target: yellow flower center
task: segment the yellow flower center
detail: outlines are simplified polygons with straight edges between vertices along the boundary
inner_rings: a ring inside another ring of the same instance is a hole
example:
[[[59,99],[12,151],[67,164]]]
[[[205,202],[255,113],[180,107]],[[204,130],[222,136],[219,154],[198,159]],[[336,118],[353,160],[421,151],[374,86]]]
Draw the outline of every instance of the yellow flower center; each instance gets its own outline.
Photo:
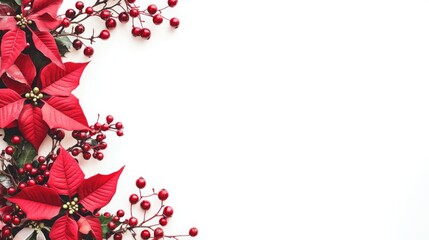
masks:
[[[38,105],[38,100],[42,99],[44,97],[43,93],[41,93],[39,88],[38,87],[34,87],[33,90],[25,94],[25,98],[31,100],[34,105]]]
[[[76,196],[71,202],[67,202],[63,205],[63,209],[68,210],[68,213],[71,215],[75,213],[73,212],[77,212],[79,210],[78,203],[78,199]]]
[[[15,16],[15,18],[17,22],[17,26],[21,28],[22,29],[26,28],[26,26],[33,23],[33,21],[32,20],[28,20],[22,15],[24,14],[19,14]]]

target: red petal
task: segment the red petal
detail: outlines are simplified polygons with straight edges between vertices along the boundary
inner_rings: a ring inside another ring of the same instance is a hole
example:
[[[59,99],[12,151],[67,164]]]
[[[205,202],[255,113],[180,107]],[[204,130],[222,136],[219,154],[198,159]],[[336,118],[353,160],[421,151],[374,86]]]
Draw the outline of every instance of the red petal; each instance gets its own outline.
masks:
[[[42,86],[42,91],[53,96],[69,96],[74,89],[79,85],[79,81],[83,71],[88,63],[78,63],[68,62],[64,64],[66,69],[64,70],[51,63],[42,69],[40,75],[40,79]]]
[[[62,0],[34,0],[33,3],[32,7],[30,11],[31,11],[30,15],[39,15],[44,13],[48,13],[50,16],[54,17],[58,16],[57,15],[58,10],[62,3]],[[22,7],[26,7],[24,5],[24,3]]]
[[[49,32],[32,31],[32,38],[36,48],[41,52],[55,64],[61,68],[65,67],[64,66],[62,62],[60,54],[54,39],[50,32]]]
[[[30,91],[31,89],[31,88],[28,84],[24,84],[9,78],[5,73],[1,78],[6,87],[16,92],[20,95],[21,95]]]
[[[0,30],[10,30],[15,29],[17,28],[16,23],[15,16],[15,12],[12,8],[5,4],[0,4]]]
[[[36,69],[29,55],[24,54],[20,54],[13,65],[6,70],[6,72],[10,78],[21,83],[27,85],[30,89],[30,86],[32,83],[36,75]]]
[[[84,174],[76,161],[65,149],[61,147],[61,150],[50,171],[50,177],[48,181],[48,186],[52,189],[54,189],[58,194],[73,197],[76,193],[77,188],[80,186],[84,179]]]
[[[46,13],[44,14],[39,15],[41,16],[31,16],[26,19],[29,20],[33,20],[37,26],[37,27],[40,31],[44,31],[48,32],[53,30],[59,26],[61,24],[62,20],[58,18],[55,18]]]
[[[0,89],[0,128],[4,128],[19,117],[21,111],[22,111],[24,103],[24,100],[19,94],[12,90],[8,89]]]
[[[50,239],[53,240],[77,240],[78,238],[78,227],[76,221],[72,219],[67,215],[65,215],[56,220],[53,226],[49,235]]]
[[[31,220],[49,220],[58,215],[62,205],[61,199],[57,193],[54,190],[37,185],[30,187],[24,188],[23,190],[13,197],[8,198],[9,201],[18,205],[25,213],[27,218]]]
[[[104,175],[98,174],[88,179],[85,179],[79,189],[78,188],[79,203],[83,205],[87,209],[92,212],[96,209],[100,209],[109,203],[116,191],[117,182],[122,172],[124,167],[116,172],[112,173],[108,175]]]
[[[57,97],[53,96],[46,100],[44,105],[42,109],[43,113],[43,118],[50,128],[62,128],[68,130],[81,130],[88,129],[88,124],[84,114],[79,104],[79,100],[71,94],[69,97]]]
[[[14,63],[17,58],[25,48],[26,46],[26,36],[25,32],[19,29],[17,29],[13,31],[9,31],[3,36],[1,44],[1,68],[0,75],[6,70]]]
[[[79,232],[86,235],[87,234],[90,232],[92,233],[93,237],[95,237],[95,240],[102,240],[102,229],[100,220],[98,218],[90,216],[86,216],[88,217],[81,217],[78,222],[79,228]]]
[[[45,122],[43,120],[42,114],[42,110],[38,107],[34,106],[31,104],[25,104],[19,117],[18,122],[18,126],[24,137],[24,138],[34,146],[37,151],[47,134],[49,129]]]

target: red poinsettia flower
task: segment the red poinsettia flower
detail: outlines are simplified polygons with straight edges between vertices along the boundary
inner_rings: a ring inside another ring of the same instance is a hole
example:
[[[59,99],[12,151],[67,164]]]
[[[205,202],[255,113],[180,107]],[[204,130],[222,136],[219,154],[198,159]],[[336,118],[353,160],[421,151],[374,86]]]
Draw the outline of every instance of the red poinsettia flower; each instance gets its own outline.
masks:
[[[123,167],[119,170],[108,175],[102,175],[98,174],[87,179],[84,179],[84,174],[75,159],[65,150],[62,147],[59,154],[50,171],[50,177],[48,181],[48,187],[43,187],[38,185],[26,188],[16,195],[7,199],[11,202],[16,204],[25,212],[28,219],[33,220],[49,220],[59,215],[62,215],[55,222],[49,235],[51,240],[78,240],[79,233],[86,234],[91,233],[97,240],[102,239],[102,231],[101,224],[98,218],[91,216],[85,216],[80,209],[85,208],[91,212],[103,207],[109,203],[116,191],[117,182],[122,171]],[[61,196],[69,200],[63,202]]]
[[[21,52],[25,49],[27,42],[26,35],[30,33],[35,47],[53,62],[53,63],[62,68],[63,67],[60,54],[54,39],[50,32],[52,30],[59,26],[60,21],[57,17],[57,12],[63,0],[23,0],[21,6],[20,13],[16,13],[12,8],[4,4],[0,4],[0,30],[7,31],[2,38],[1,47],[1,63],[0,74],[7,70],[15,61]]]
[[[48,133],[49,128],[60,128],[68,130],[82,130],[88,128],[88,123],[77,98],[70,93],[79,85],[80,76],[88,63],[75,63],[71,62],[65,63],[65,70],[58,67],[53,63],[49,64],[42,69],[39,75],[40,81],[35,86],[33,83],[36,73],[34,65],[30,59],[22,54],[17,60],[15,73],[9,76],[2,76],[3,83],[9,88],[4,89],[0,89],[0,128],[7,128],[17,120],[17,124],[25,139],[29,141],[37,150]],[[11,78],[16,75],[20,80]]]

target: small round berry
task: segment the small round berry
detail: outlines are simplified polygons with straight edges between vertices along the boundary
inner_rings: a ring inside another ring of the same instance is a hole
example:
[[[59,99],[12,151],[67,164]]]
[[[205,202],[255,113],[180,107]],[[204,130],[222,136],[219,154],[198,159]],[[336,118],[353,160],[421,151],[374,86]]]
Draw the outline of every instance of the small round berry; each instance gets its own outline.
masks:
[[[36,168],[32,168],[29,173],[30,173],[30,175],[34,176],[38,173],[38,169]]]
[[[39,156],[38,159],[39,164],[40,163],[44,163],[46,160],[44,156]]]
[[[97,151],[95,155],[95,158],[100,161],[104,159],[104,154],[101,152]]]
[[[28,163],[26,163],[25,165],[24,163],[24,168],[26,172],[29,172],[33,169],[32,164]]]
[[[137,226],[138,222],[138,219],[134,217],[132,217],[128,220],[128,224],[132,227],[133,227]]]
[[[106,122],[109,124],[113,122],[114,121],[114,117],[112,115],[108,115],[107,117],[106,115]]]
[[[167,219],[163,217],[159,219],[159,224],[162,226],[166,226],[168,223]]]
[[[162,238],[164,236],[164,232],[162,228],[159,227],[155,229],[154,232],[154,237],[157,238]]]
[[[140,35],[141,37],[146,39],[150,39],[151,33],[151,31],[147,28],[143,28],[140,33]]]
[[[137,188],[141,189],[145,187],[146,186],[146,182],[144,178],[142,177],[141,177],[136,180],[136,184]]]
[[[60,140],[64,139],[65,135],[65,132],[63,130],[59,129],[55,132],[55,138],[59,140]]]
[[[112,219],[113,223],[114,221],[115,223],[120,221],[120,217],[116,216],[113,216]]]
[[[108,145],[107,144],[106,142],[100,142],[99,144],[99,148],[102,150],[106,149]]]
[[[141,238],[147,240],[145,239],[149,239],[151,235],[149,231],[146,229],[142,231],[140,235],[141,235]]]
[[[104,212],[103,215],[104,217],[108,218],[112,217],[111,216],[110,212]]]
[[[116,134],[118,135],[116,136],[120,136],[119,137],[124,135],[123,131],[121,130],[117,130]]]
[[[121,12],[118,17],[118,18],[121,23],[125,23],[129,21],[129,16],[127,12]]]
[[[12,216],[9,214],[4,214],[2,219],[4,223],[8,223],[12,221]]]
[[[37,177],[36,175],[36,182],[38,183],[42,183],[44,181],[44,177],[42,175],[38,175]]]
[[[65,14],[67,18],[71,18],[75,17],[76,13],[75,10],[71,9],[67,9]]]
[[[168,0],[168,6],[171,7],[175,7],[177,5],[178,1],[179,0]]]
[[[91,153],[87,152],[83,152],[83,157],[85,160],[89,160],[91,157]]]
[[[84,8],[84,3],[81,1],[77,1],[75,4],[76,9],[81,10]]]
[[[94,9],[91,7],[89,6],[85,9],[85,13],[89,15],[92,15],[94,13]]]
[[[15,150],[14,147],[10,146],[7,146],[5,150],[6,154],[11,155],[13,154]]]
[[[132,3],[133,3],[137,0],[127,0],[127,2]]]
[[[129,15],[133,18],[135,18],[139,16],[140,14],[139,10],[137,9],[139,8],[131,8],[129,12]]]
[[[4,226],[1,231],[2,232],[2,236],[3,238],[7,238],[11,236],[12,235],[12,231],[11,231],[10,227],[6,226]]]
[[[117,122],[115,125],[115,128],[118,129],[122,129],[123,128],[123,124],[121,122]]]
[[[84,25],[80,24],[78,24],[75,28],[74,30],[75,34],[82,34],[85,30],[85,29]]]
[[[129,198],[129,202],[132,204],[136,204],[139,200],[139,198],[137,194],[131,194]]]
[[[198,229],[194,227],[192,228],[190,228],[189,233],[190,236],[193,237],[197,236],[198,232]]]
[[[163,17],[159,14],[157,14],[153,16],[153,23],[157,25],[160,25],[163,21]]]
[[[107,226],[110,230],[114,230],[116,227],[116,223],[112,221],[108,222]]]
[[[15,145],[17,145],[21,143],[21,137],[17,136],[13,136],[11,139],[11,143]]]
[[[71,152],[73,156],[78,156],[80,152],[80,150],[76,148],[71,150],[73,151]]]
[[[19,168],[18,170],[18,174],[21,175],[22,175],[26,172],[25,171],[23,168]]]
[[[141,208],[144,210],[149,210],[151,206],[151,203],[147,200],[143,200],[140,204]]]
[[[158,198],[162,201],[164,201],[168,198],[169,194],[167,190],[163,189],[161,189],[158,193]]]
[[[111,13],[110,11],[105,9],[106,10],[102,10],[100,14],[100,18],[103,18],[101,19],[106,20],[110,18],[111,17]]]
[[[105,24],[106,26],[106,28],[110,29],[114,29],[117,25],[116,20],[112,18],[108,18],[110,19],[106,20]]]
[[[163,210],[163,214],[167,217],[171,217],[173,215],[174,211],[172,207],[170,206],[166,206]]]
[[[84,55],[88,57],[91,57],[94,53],[94,49],[90,46],[86,46],[88,47],[85,47],[84,51]]]
[[[114,236],[114,238],[112,239],[117,240],[122,240],[122,234],[120,233],[115,233]]]
[[[141,32],[141,28],[137,27],[133,27],[131,32],[134,37],[139,36]]]
[[[15,195],[17,193],[17,189],[13,187],[9,187],[7,190],[8,195]]]
[[[178,28],[180,23],[179,19],[174,17],[175,18],[171,18],[170,21],[170,26],[176,28]]]
[[[27,187],[27,184],[23,182],[22,182],[18,184],[18,188],[21,190],[22,190]]]
[[[88,143],[84,143],[82,146],[82,150],[86,152],[90,151],[91,149],[91,145]]]
[[[30,179],[27,181],[27,185],[30,186],[32,186],[36,185],[36,181],[34,179]]]
[[[116,215],[119,217],[123,217],[125,214],[124,210],[120,209],[121,210],[117,210]]]
[[[104,40],[107,40],[110,36],[110,32],[107,30],[102,30],[100,33],[99,37]]]
[[[71,22],[69,18],[64,18],[61,23],[61,26],[66,28],[70,26]]]
[[[148,13],[153,15],[154,14],[158,12],[158,9],[156,5],[154,4],[150,4],[147,8]]]

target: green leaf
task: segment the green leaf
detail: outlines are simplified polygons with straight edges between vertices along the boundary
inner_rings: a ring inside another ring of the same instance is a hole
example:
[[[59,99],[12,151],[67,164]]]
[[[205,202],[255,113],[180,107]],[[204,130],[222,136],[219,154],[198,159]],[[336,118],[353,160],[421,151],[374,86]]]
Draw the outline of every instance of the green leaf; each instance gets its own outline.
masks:
[[[72,45],[72,43],[68,37],[66,36],[62,36],[60,37],[56,37],[55,40],[56,43],[59,51],[62,57],[68,52]]]
[[[21,4],[21,0],[0,0],[0,4],[1,3],[8,5],[12,8],[16,10],[17,9],[19,8]]]
[[[37,155],[37,151],[35,149],[29,142],[25,141],[24,142],[22,148],[17,160],[18,167],[22,167],[26,164],[24,163],[31,163]]]
[[[20,0],[15,0],[16,4],[18,4],[20,7],[22,5],[22,1]]]
[[[101,223],[102,230],[102,234],[103,238],[107,236],[106,235],[109,231],[109,227],[108,229],[107,225],[113,218],[113,216],[109,217],[105,217],[102,213],[99,217],[99,219]]]

